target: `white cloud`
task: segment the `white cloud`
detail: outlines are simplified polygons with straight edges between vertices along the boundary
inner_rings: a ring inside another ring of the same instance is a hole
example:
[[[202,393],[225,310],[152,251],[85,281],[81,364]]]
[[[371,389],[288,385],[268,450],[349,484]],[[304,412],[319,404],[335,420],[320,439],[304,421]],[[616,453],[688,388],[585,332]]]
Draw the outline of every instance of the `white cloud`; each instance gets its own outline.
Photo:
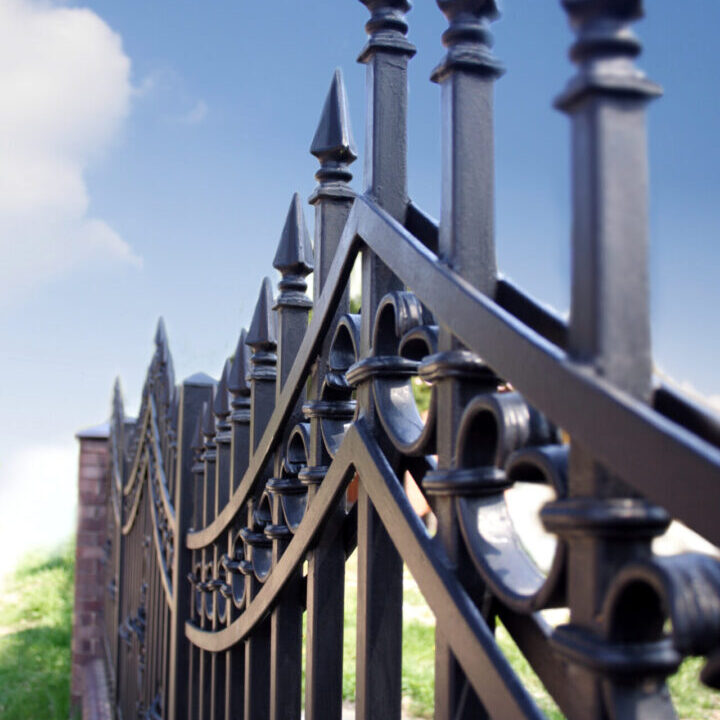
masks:
[[[85,175],[88,167],[117,134],[129,110],[131,96],[130,61],[123,51],[121,40],[92,10],[57,6],[37,0],[0,0],[0,257],[0,307],[47,278],[89,262],[140,263],[128,245],[103,221],[88,215],[89,198]]]
[[[78,452],[76,443],[71,441],[64,445],[37,446],[23,448],[14,452],[1,464],[2,480],[0,484],[0,507],[5,508],[0,525],[0,579],[15,567],[20,558],[34,548],[48,548],[70,537],[75,530],[77,501],[77,474]]]
[[[183,116],[179,119],[183,124],[194,125],[200,124],[204,120],[208,113],[208,105],[202,100],[198,100],[192,108]]]

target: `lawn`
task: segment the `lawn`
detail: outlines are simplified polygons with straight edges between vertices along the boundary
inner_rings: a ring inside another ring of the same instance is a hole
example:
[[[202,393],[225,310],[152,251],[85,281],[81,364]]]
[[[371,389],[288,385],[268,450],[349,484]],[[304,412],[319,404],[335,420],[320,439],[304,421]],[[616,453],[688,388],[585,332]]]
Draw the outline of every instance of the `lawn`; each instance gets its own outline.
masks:
[[[44,556],[35,555],[26,559],[13,577],[4,585],[0,601],[0,717],[4,720],[67,720],[69,711],[70,645],[71,636],[74,557],[73,547],[69,545],[60,552]],[[406,571],[404,581],[403,659],[402,674],[404,712],[408,717],[427,718],[433,715],[434,619],[411,576]],[[720,720],[720,695],[703,687],[697,679],[703,660],[693,658],[684,663],[679,673],[670,680],[670,688],[680,716],[684,720]],[[343,694],[346,701],[353,702],[355,687],[356,596],[356,560],[353,554],[347,566],[343,678]],[[500,626],[497,632],[498,642],[535,699],[551,720],[558,720],[563,717],[505,630]]]
[[[69,544],[60,551],[46,555],[35,555],[25,558],[13,576],[4,583],[0,597],[0,719],[5,720],[67,720],[69,715],[72,611],[74,568],[74,547]]]

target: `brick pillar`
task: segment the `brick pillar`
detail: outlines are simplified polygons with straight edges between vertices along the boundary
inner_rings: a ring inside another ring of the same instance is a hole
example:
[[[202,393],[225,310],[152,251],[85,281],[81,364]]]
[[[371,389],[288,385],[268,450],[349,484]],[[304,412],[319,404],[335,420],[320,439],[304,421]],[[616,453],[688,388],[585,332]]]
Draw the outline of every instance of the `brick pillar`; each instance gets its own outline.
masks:
[[[73,623],[72,654],[71,709],[80,710],[82,703],[83,682],[86,666],[94,660],[103,657],[103,632],[104,575],[101,559],[107,532],[106,522],[107,476],[109,461],[109,428],[108,423],[79,432],[76,437],[79,441],[78,508],[75,578],[75,593]]]

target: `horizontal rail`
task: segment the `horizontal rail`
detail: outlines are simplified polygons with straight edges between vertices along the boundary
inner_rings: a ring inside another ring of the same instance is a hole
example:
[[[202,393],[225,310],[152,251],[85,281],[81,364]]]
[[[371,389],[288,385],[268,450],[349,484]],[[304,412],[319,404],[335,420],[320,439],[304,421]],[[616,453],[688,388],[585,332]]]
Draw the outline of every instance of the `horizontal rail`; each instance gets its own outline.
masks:
[[[474,688],[492,714],[505,718],[533,718],[540,720],[543,716],[501,652],[485,621],[451,570],[440,548],[430,537],[409,502],[400,483],[361,419],[348,432],[313,503],[290,544],[265,584],[246,611],[228,627],[218,632],[204,631],[191,624],[186,623],[186,636],[196,647],[213,652],[226,650],[246,638],[267,613],[322,527],[322,521],[352,476],[357,472],[394,543],[435,615],[442,630]]]
[[[720,527],[703,497],[713,497],[719,489],[720,450],[599,378],[590,367],[575,363],[563,352],[462,279],[369,198],[360,196],[355,201],[329,273],[327,283],[272,417],[237,491],[216,519],[205,528],[187,534],[187,548],[199,549],[213,542],[226,529],[255,486],[281,436],[281,431],[300,393],[362,241],[431,309],[437,321],[453,326],[453,333],[534,404],[643,494],[672,511],[674,515],[715,544],[720,544]],[[676,493],[675,480],[684,477],[684,493]]]

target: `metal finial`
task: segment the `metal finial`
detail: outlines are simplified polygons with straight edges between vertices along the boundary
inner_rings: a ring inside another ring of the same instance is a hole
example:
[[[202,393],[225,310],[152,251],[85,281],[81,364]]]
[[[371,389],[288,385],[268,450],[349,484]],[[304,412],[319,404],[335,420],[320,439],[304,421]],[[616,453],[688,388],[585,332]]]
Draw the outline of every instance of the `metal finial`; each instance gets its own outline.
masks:
[[[323,163],[330,161],[350,164],[358,158],[352,133],[346,94],[341,69],[337,68],[334,73],[332,81],[325,101],[320,119],[309,151]]]
[[[638,20],[644,16],[643,0],[560,0],[563,6],[573,22],[579,23],[593,19],[604,18],[610,18],[627,21]]]
[[[408,28],[405,16],[412,6],[410,0],[359,0],[371,11],[371,17],[365,26],[366,31],[370,37],[368,42],[358,58],[359,62],[363,63],[368,61],[376,49],[413,56],[415,52],[415,46],[406,39]]]
[[[121,423],[124,421],[124,405],[120,380],[118,376],[114,382],[112,403],[113,417],[114,422]]]
[[[209,442],[214,438],[216,431],[215,419],[212,410],[212,402],[205,402],[203,405],[203,412],[202,433]]]
[[[299,194],[295,193],[292,199],[275,257],[272,265],[281,272],[283,276],[294,275],[304,277],[313,271],[313,251],[303,212],[302,205]]]
[[[555,103],[560,110],[569,111],[580,100],[590,94],[597,93],[639,97],[648,99],[662,94],[661,88],[649,80],[641,70],[631,61],[641,53],[642,45],[628,25],[644,16],[643,0],[560,0],[578,37],[570,50],[570,57],[578,66],[578,72]]]
[[[432,72],[431,79],[435,82],[441,82],[450,71],[458,69],[490,77],[499,77],[503,72],[502,65],[494,56],[491,50],[493,43],[492,35],[489,29],[489,22],[500,16],[496,0],[437,0],[437,4],[448,20],[449,26],[442,36],[443,45],[448,48],[448,52],[439,66]]]
[[[223,369],[216,391],[213,408],[214,413],[220,421],[224,420],[230,413],[228,393],[228,383],[231,366],[229,358],[225,363]]]
[[[244,395],[246,396],[250,394],[250,386],[247,381],[247,377],[250,367],[250,357],[249,348],[246,341],[247,337],[247,333],[244,327],[241,331],[235,352],[228,380],[228,389],[234,395]]]
[[[120,379],[118,376],[115,380],[113,387],[113,404],[117,404],[122,405],[122,392]]]
[[[167,345],[167,334],[165,325],[163,317],[159,317],[156,329],[155,337],[154,339],[157,346]]]
[[[250,328],[247,334],[246,343],[251,347],[257,350],[274,350],[277,344],[277,337],[276,316],[273,307],[274,303],[273,296],[272,281],[266,276],[263,281],[255,309]]]
[[[203,449],[204,445],[202,430],[204,415],[205,412],[204,403],[203,408],[197,418],[193,435],[192,449],[199,453]]]

